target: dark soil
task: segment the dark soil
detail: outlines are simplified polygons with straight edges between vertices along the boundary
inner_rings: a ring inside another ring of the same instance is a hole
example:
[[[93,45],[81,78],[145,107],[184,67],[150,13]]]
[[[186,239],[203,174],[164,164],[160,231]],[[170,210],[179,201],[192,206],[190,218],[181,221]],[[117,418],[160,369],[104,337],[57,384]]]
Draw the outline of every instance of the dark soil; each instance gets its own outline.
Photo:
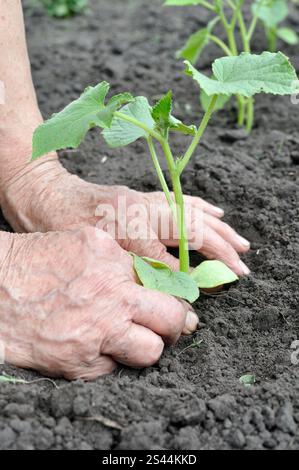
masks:
[[[199,348],[184,349],[192,343],[192,338],[182,338],[176,347],[166,350],[158,364],[146,370],[132,370],[120,367],[114,374],[91,383],[57,381],[58,390],[49,381],[26,385],[0,384],[0,448],[7,449],[245,449],[299,449],[299,366],[291,363],[291,342],[299,338],[298,301],[298,239],[299,231],[297,194],[299,146],[298,120],[299,106],[292,105],[289,98],[257,97],[256,128],[246,141],[233,131],[232,110],[219,113],[214,119],[205,137],[201,152],[196,155],[184,179],[185,193],[201,196],[225,208],[227,221],[252,242],[252,249],[245,259],[253,273],[220,295],[201,297],[196,306],[201,322],[201,328],[194,338],[204,340]],[[197,9],[161,9],[161,1],[92,0],[91,14],[64,21],[49,19],[40,11],[31,11],[25,1],[28,36],[35,83],[45,117],[60,109],[79,94],[85,86],[104,80],[110,81],[114,92],[129,91],[152,98],[171,89],[175,94],[177,116],[191,122],[199,120],[198,92],[196,86],[181,73],[182,65],[174,57],[174,52],[190,32],[205,22],[205,15]],[[92,182],[127,185],[135,189],[147,191],[159,188],[143,142],[117,151],[107,149],[94,131],[79,151],[62,153],[63,162],[73,172]],[[212,47],[202,58],[201,67],[207,71],[218,51]],[[4,367],[5,372],[31,380],[39,376],[35,373]],[[256,375],[256,384],[250,388],[240,384],[239,377],[247,373]],[[286,47],[285,51],[299,69],[299,58],[296,48]],[[290,20],[299,33],[299,7],[292,12]],[[178,155],[183,149],[184,141],[177,139],[174,145]],[[256,41],[261,50],[266,47],[261,34]],[[101,417],[110,418],[115,424],[103,423]],[[1,219],[1,229],[9,229]],[[108,158],[105,163],[100,162],[106,154]]]

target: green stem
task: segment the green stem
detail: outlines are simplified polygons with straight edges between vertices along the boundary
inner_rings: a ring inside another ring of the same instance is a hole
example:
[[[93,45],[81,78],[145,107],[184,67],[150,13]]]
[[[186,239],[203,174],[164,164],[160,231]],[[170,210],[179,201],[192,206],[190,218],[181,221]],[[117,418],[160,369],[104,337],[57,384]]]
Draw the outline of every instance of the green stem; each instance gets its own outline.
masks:
[[[231,56],[233,55],[231,51],[227,45],[220,39],[216,36],[212,35],[209,35],[210,40],[211,40],[216,44],[223,50],[226,55]]]
[[[116,111],[115,113],[114,111],[114,116],[120,119],[130,123],[140,128],[146,132],[146,133],[154,138],[162,144],[163,138],[159,133],[145,125],[145,124],[132,117],[118,111]]]
[[[207,2],[208,1],[202,0],[201,3],[202,6],[211,11],[215,12],[215,7]]]
[[[179,249],[180,267],[180,271],[188,273],[189,271],[189,254],[188,241],[186,227],[185,214],[184,199],[180,181],[180,174],[167,140],[163,138],[162,147],[166,159],[172,182],[174,194],[176,205],[176,220],[179,238]]]
[[[238,125],[239,127],[243,127],[244,126],[245,116],[245,104],[244,97],[240,95],[237,95],[238,113]]]
[[[204,133],[214,110],[218,96],[219,95],[213,95],[208,108],[194,137],[191,143],[183,157],[177,164],[179,174],[181,174],[184,169],[190,160],[200,141],[202,136]]]
[[[167,184],[157,156],[153,141],[151,137],[148,137],[147,140],[148,145],[153,162],[157,175],[166,198],[175,220],[177,215],[175,205]]]
[[[249,53],[251,52],[250,39],[252,35],[253,34],[248,31],[247,31],[243,15],[241,9],[238,14],[238,19],[243,46],[245,52]],[[248,133],[250,133],[252,129],[254,120],[254,101],[253,97],[249,97],[247,104],[246,117],[246,129]],[[252,25],[249,27],[252,28]]]
[[[250,99],[249,97],[247,108],[246,125],[246,129],[249,134],[252,130],[254,119],[254,99],[252,96]]]
[[[266,32],[267,34],[268,44],[268,48],[270,52],[275,52],[277,49],[277,36],[276,29],[274,28],[267,28]]]
[[[172,175],[173,191],[174,191],[177,210],[177,223],[179,238],[179,249],[180,267],[180,271],[188,273],[190,268],[189,253],[188,240],[187,236],[185,215],[184,198],[181,185],[180,179],[180,175],[176,170]]]

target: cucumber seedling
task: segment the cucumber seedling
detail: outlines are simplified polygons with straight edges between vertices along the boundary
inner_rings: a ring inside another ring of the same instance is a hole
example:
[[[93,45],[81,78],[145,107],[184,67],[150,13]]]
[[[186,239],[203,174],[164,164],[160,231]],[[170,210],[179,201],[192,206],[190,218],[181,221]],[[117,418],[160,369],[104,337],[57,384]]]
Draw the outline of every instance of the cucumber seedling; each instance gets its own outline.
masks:
[[[40,0],[46,10],[49,16],[60,18],[65,18],[82,12],[87,6],[89,0]]]
[[[194,65],[198,60],[203,51],[209,44],[214,43],[228,56],[236,56],[241,52],[237,41],[237,34],[240,38],[242,52],[250,53],[252,40],[258,21],[263,23],[269,42],[269,47],[272,53],[276,48],[276,40],[278,36],[286,42],[294,44],[298,43],[298,38],[295,32],[289,28],[279,28],[278,25],[288,16],[288,6],[286,0],[255,0],[251,7],[252,16],[247,25],[243,13],[244,0],[213,0],[209,1],[201,0],[166,0],[165,6],[184,6],[199,5],[205,8],[213,14],[213,18],[209,21],[207,25],[190,36],[183,48],[177,52],[177,57],[188,60]],[[254,97],[244,98],[241,94],[236,95],[238,113],[237,120],[239,126],[246,128],[247,132],[251,132],[254,121]],[[200,96],[201,104],[205,110],[208,108],[210,101],[203,89]],[[229,98],[226,96],[219,96],[216,108],[220,109],[227,103]],[[214,31],[217,24],[220,24],[225,35],[225,39],[223,41]]]
[[[192,77],[210,98],[210,104],[198,127],[185,124],[172,115],[172,95],[169,91],[152,107],[145,96],[134,97],[128,93],[116,94],[105,103],[109,87],[108,83],[102,82],[96,86],[87,88],[80,97],[36,129],[33,138],[33,147],[32,160],[36,159],[52,151],[68,148],[77,148],[83,140],[89,129],[98,127],[102,129],[103,138],[109,146],[113,148],[125,146],[143,138],[147,143],[150,155],[160,183],[178,228],[180,268],[180,272],[172,272],[170,267],[159,261],[134,255],[134,266],[141,282],[146,287],[166,292],[193,302],[199,295],[199,288],[211,288],[235,281],[238,277],[220,261],[204,261],[190,273],[188,242],[184,201],[181,183],[181,176],[197,148],[212,116],[217,104],[218,97],[237,95],[247,99],[261,92],[285,95],[294,93],[296,73],[286,56],[281,53],[272,53],[266,52],[261,55],[252,55],[248,53],[217,59],[213,64],[213,79],[197,71],[190,62],[186,61],[186,74]],[[170,144],[171,132],[178,132],[189,135],[191,141],[183,155],[178,157],[174,156]],[[157,150],[158,146],[166,161],[172,184],[173,195],[170,191],[162,170]]]

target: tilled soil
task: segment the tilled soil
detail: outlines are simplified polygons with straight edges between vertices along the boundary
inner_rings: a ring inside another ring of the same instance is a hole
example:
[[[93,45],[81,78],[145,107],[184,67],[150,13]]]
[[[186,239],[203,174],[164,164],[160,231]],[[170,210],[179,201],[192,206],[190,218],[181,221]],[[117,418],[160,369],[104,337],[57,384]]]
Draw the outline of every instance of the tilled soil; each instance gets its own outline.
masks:
[[[187,170],[183,181],[185,193],[201,196],[227,210],[225,220],[252,242],[252,249],[244,259],[252,271],[251,275],[220,294],[201,297],[196,306],[202,326],[194,338],[182,338],[176,347],[167,349],[158,364],[145,370],[132,370],[121,367],[112,375],[91,383],[56,381],[58,390],[48,381],[24,385],[0,384],[0,448],[5,449],[232,449],[299,449],[299,366],[291,363],[291,343],[299,337],[298,304],[298,213],[299,105],[292,105],[289,97],[258,96],[256,101],[257,113],[256,126],[248,139],[233,129],[233,108],[218,113],[205,136],[204,143]],[[158,94],[173,89],[177,117],[193,122],[199,121],[198,89],[182,72],[182,64],[173,56],[188,34],[206,21],[206,15],[197,8],[175,9],[161,8],[161,1],[131,0],[92,0],[89,14],[64,21],[49,19],[43,12],[34,10],[24,1],[32,67],[40,103],[45,117],[60,109],[79,94],[85,86],[104,80],[111,82],[113,91],[129,91],[154,99]],[[160,189],[143,142],[118,150],[107,149],[97,131],[92,133],[78,151],[61,153],[62,160],[71,171],[92,182],[125,185],[144,191]],[[201,57],[201,69],[206,72],[219,51],[212,47]],[[38,374],[4,366],[3,371],[30,380],[38,378]],[[247,373],[256,376],[256,385],[249,387],[239,384],[239,377]],[[299,70],[299,57],[295,47],[286,47],[285,51]],[[290,21],[299,33],[299,7],[293,9]],[[186,139],[175,138],[174,147],[177,154],[183,151]],[[255,42],[258,52],[266,47],[261,31]],[[203,341],[198,348],[188,348],[194,339]],[[10,230],[2,218],[0,228]]]

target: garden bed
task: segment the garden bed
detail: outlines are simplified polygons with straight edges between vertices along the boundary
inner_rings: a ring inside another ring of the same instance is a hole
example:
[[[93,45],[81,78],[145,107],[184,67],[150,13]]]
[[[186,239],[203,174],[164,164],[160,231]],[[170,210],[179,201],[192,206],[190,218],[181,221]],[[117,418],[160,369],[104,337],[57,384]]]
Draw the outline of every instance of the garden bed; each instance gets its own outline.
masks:
[[[258,96],[256,125],[249,139],[232,131],[234,119],[231,110],[219,112],[213,119],[204,139],[203,146],[186,170],[183,181],[185,193],[200,196],[224,208],[226,212],[225,220],[252,242],[252,249],[244,259],[252,271],[251,275],[221,294],[202,296],[195,305],[202,326],[194,337],[182,338],[175,347],[167,349],[157,365],[142,371],[121,367],[111,375],[91,383],[56,381],[58,390],[49,382],[20,385],[0,384],[0,448],[27,449],[246,449],[299,449],[299,366],[291,363],[291,343],[299,338],[298,285],[299,281],[298,268],[299,224],[298,220],[299,105],[292,105],[289,97]],[[173,57],[188,33],[205,22],[204,14],[198,14],[198,8],[180,9],[161,9],[161,1],[131,0],[92,0],[91,14],[64,21],[51,20],[40,11],[32,11],[25,1],[26,21],[34,79],[43,113],[48,116],[76,98],[85,86],[108,80],[114,92],[127,91],[155,99],[158,92],[173,90],[176,104],[176,116],[190,122],[199,122],[198,87],[182,74],[182,64]],[[93,131],[79,150],[61,152],[62,161],[69,170],[90,181],[102,184],[123,184],[142,191],[151,191],[160,189],[146,149],[141,141],[120,150],[110,150],[104,145],[99,147],[99,131]],[[3,371],[33,381],[39,374],[5,366]],[[217,57],[217,49],[209,49],[201,58],[201,69],[208,72],[212,58]],[[289,46],[282,48],[299,70],[298,48]],[[245,387],[238,379],[248,373],[256,376],[255,386]],[[299,33],[299,6],[291,14],[292,25]],[[174,147],[178,155],[182,151],[185,138],[176,137]],[[198,348],[187,348],[194,339],[203,340]],[[261,33],[256,52],[265,49]],[[1,217],[0,229],[10,230]]]

